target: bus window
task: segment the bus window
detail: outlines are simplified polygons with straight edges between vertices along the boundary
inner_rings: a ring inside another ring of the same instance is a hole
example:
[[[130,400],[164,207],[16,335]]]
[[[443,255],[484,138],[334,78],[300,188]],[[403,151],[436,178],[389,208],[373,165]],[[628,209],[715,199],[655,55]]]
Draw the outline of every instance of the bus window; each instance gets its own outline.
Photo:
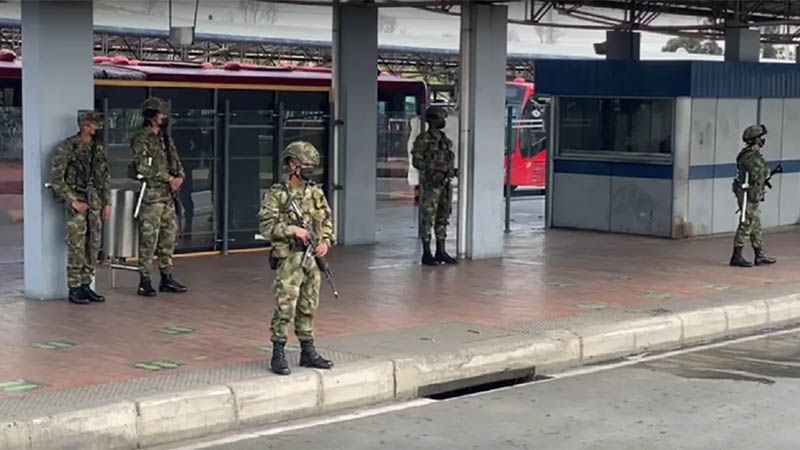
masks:
[[[534,101],[529,101],[525,106],[522,112],[519,123],[519,139],[520,153],[522,157],[527,158],[533,157],[544,150],[545,140],[546,135],[544,126],[542,109],[540,105]]]

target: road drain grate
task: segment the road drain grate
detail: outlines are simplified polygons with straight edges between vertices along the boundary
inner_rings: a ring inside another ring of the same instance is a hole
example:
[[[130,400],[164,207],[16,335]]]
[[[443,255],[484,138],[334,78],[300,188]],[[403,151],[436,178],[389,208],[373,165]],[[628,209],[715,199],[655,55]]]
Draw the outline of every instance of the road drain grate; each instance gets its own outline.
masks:
[[[428,398],[434,400],[445,400],[498,389],[525,383],[533,382],[550,379],[551,377],[536,374],[534,368],[529,368],[488,374],[476,377],[448,382],[429,385],[418,388],[418,397]]]

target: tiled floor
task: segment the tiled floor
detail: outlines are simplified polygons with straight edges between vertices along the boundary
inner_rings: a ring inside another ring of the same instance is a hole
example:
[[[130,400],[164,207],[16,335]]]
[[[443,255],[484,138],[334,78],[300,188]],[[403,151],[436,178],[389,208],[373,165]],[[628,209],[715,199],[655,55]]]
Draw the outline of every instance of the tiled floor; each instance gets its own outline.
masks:
[[[454,321],[493,325],[558,318],[605,308],[656,307],[665,299],[693,299],[796,282],[800,271],[800,232],[790,231],[766,236],[766,250],[780,261],[775,266],[741,269],[727,267],[731,238],[673,241],[661,239],[564,231],[517,231],[507,239],[504,259],[462,263],[456,267],[424,268],[417,264],[419,251],[413,238],[376,246],[336,248],[330,259],[341,296],[335,301],[325,285],[317,322],[319,342],[324,345],[325,339]],[[135,366],[139,363],[165,361],[185,364],[179,370],[206,368],[263,358],[273,304],[270,289],[273,273],[268,269],[265,253],[178,259],[176,277],[191,288],[186,295],[162,295],[148,300],[135,296],[136,274],[120,272],[117,290],[110,290],[107,271],[102,272],[97,287],[110,299],[104,304],[77,306],[61,301],[46,302],[28,301],[0,302],[0,398],[25,392],[39,392],[150,376],[158,372]],[[31,390],[14,380],[27,380],[44,386]]]

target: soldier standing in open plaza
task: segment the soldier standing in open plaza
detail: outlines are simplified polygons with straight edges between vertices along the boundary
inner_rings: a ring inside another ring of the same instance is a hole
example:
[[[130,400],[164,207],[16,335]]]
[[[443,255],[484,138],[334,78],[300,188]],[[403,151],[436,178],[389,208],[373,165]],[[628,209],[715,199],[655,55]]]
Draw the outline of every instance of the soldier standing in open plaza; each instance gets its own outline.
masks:
[[[72,303],[84,305],[94,302],[102,302],[106,299],[92,290],[91,285],[94,279],[96,265],[100,249],[102,222],[110,220],[109,192],[110,176],[108,160],[105,150],[96,141],[96,133],[102,126],[102,117],[92,110],[79,110],[78,115],[79,132],[63,141],[59,146],[52,163],[51,188],[64,205],[66,224],[68,299]]]
[[[168,102],[152,96],[143,103],[141,109],[144,119],[143,128],[135,133],[131,140],[131,146],[133,153],[133,169],[142,182],[146,183],[139,220],[139,263],[140,281],[137,292],[141,296],[149,297],[157,295],[151,283],[150,267],[153,257],[157,255],[160,274],[159,292],[185,293],[188,289],[173,278],[173,254],[178,234],[178,219],[176,213],[177,201],[176,196],[183,183],[184,177],[184,170],[174,143],[167,134],[170,109]]]
[[[412,151],[412,164],[419,172],[421,193],[422,237],[423,252],[422,265],[457,264],[457,261],[446,252],[445,245],[452,203],[452,192],[451,179],[456,176],[455,155],[452,149],[452,142],[445,134],[443,130],[446,124],[446,112],[440,107],[430,107],[426,112],[425,118],[429,128],[415,139]],[[435,227],[436,245],[435,257],[431,252],[431,227]]]
[[[734,239],[734,249],[730,262],[730,266],[749,267],[753,265],[742,256],[742,250],[747,241],[751,242],[755,255],[755,264],[759,265],[776,263],[775,259],[767,257],[763,251],[763,246],[759,205],[764,199],[766,185],[771,175],[761,151],[765,144],[767,131],[765,125],[751,125],[744,130],[742,138],[747,146],[739,152],[736,159],[738,174],[734,182],[733,188],[740,210],[743,210],[743,221],[741,218]]]
[[[274,185],[264,197],[259,214],[259,232],[272,244],[271,263],[277,272],[273,287],[276,304],[271,325],[273,349],[270,367],[275,374],[286,375],[291,373],[285,355],[288,325],[294,320],[295,332],[301,344],[300,366],[329,370],[334,364],[318,354],[314,345],[315,313],[318,307],[321,281],[321,272],[314,258],[305,257],[306,245],[313,239],[317,244],[315,257],[323,258],[335,241],[330,207],[321,188],[311,180],[320,159],[318,151],[312,144],[302,141],[290,143],[283,151],[282,158],[288,173],[283,181]],[[300,226],[304,219],[308,222],[310,230]],[[295,212],[293,206],[303,213],[301,217]]]

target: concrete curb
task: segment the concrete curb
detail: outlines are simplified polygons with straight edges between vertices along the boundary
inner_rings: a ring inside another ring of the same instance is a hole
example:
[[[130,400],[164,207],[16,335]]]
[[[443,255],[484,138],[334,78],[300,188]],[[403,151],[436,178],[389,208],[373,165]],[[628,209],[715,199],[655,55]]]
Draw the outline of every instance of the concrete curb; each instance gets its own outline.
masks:
[[[299,369],[290,377],[271,376],[144,398],[18,422],[0,421],[0,448],[18,450],[53,448],[110,449],[134,449],[204,436],[246,425],[262,424],[290,418],[298,418],[321,412],[388,401],[413,398],[440,386],[522,371],[547,372],[655,350],[668,350],[712,340],[800,322],[800,293],[771,298],[608,324],[585,326],[530,335],[511,336],[482,341],[452,352],[378,358],[341,365],[329,371]]]

